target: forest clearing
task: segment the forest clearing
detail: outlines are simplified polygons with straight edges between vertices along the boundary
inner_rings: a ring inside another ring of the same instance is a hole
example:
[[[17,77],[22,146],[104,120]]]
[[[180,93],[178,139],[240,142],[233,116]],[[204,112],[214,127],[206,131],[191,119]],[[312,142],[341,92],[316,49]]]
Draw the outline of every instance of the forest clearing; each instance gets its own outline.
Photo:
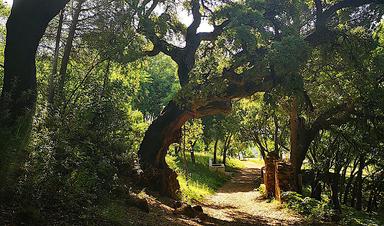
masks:
[[[384,0],[1,0],[0,8],[0,225],[265,225],[384,225]]]

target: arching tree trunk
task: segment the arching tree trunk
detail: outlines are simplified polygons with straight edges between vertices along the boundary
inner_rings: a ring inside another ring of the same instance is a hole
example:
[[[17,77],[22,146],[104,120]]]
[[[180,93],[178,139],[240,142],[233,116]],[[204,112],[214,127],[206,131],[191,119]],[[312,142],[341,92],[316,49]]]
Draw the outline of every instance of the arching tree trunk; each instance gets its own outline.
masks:
[[[37,49],[40,41],[50,20],[65,6],[67,0],[37,0],[33,1],[25,0],[15,0],[9,17],[7,23],[7,32],[5,52],[4,71],[4,83],[0,100],[0,179],[0,199],[11,199],[23,164],[27,153],[24,149],[29,138],[33,114],[34,114],[37,93],[36,88],[36,71],[35,58]]]
[[[170,169],[166,163],[165,158],[170,145],[173,143],[179,143],[181,136],[181,127],[190,119],[216,114],[228,112],[231,108],[230,102],[211,102],[199,107],[194,106],[193,110],[187,110],[183,109],[172,100],[165,108],[158,118],[152,123],[146,132],[138,153],[139,160],[142,170],[143,170],[142,183],[168,197],[177,198],[177,192],[180,187],[177,179],[177,175],[174,171]]]
[[[144,173],[144,178],[145,184],[158,191],[162,194],[170,197],[177,198],[176,195],[180,187],[177,180],[177,174],[169,168],[165,161],[165,157],[169,146],[173,143],[179,142],[181,135],[181,128],[186,121],[193,118],[191,114],[179,108],[175,102],[170,102],[165,108],[161,114],[149,127],[142,142],[138,153],[140,164]]]

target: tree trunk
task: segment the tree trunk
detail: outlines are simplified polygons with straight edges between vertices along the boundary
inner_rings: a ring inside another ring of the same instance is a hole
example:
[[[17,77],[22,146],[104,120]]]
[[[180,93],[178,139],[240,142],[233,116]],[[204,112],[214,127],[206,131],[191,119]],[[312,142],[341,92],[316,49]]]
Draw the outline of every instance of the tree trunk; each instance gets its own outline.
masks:
[[[344,205],[347,205],[349,197],[350,192],[352,187],[353,179],[354,181],[355,171],[357,167],[357,159],[359,158],[356,158],[354,162],[353,168],[351,172],[350,173],[350,174],[347,184],[345,188],[343,202]]]
[[[271,198],[275,196],[276,180],[275,182],[276,174],[275,176],[276,171],[275,166],[275,160],[276,162],[279,158],[276,152],[271,152],[266,156],[265,163],[265,169],[264,182],[266,189],[266,194],[268,198]]]
[[[36,70],[35,59],[38,46],[47,26],[50,21],[66,4],[67,0],[37,0],[33,1],[21,0],[15,0],[12,7],[11,13],[7,22],[7,31],[5,51],[4,70],[4,83],[0,99],[0,148],[1,152],[0,161],[0,200],[10,200],[15,190],[16,183],[27,154],[24,149],[29,138],[33,114],[34,114],[37,93],[36,86]]]
[[[275,126],[274,135],[274,152],[279,154],[279,157],[282,158],[281,154],[283,154],[279,152],[279,138],[278,140],[279,126],[278,119],[275,112],[273,114],[274,126]]]
[[[348,161],[348,162],[344,167],[342,171],[341,177],[340,188],[340,193],[339,198],[340,202],[342,200],[345,189],[344,185],[346,181],[346,175],[350,161]]]
[[[317,135],[318,131],[307,130],[304,123],[304,119],[299,117],[295,117],[293,112],[290,118],[291,122],[291,144],[290,161],[292,165],[293,171],[293,179],[294,187],[296,192],[301,193],[302,191],[302,187],[300,178],[301,170],[304,161],[309,149],[310,145]]]
[[[58,26],[57,29],[55,46],[54,55],[52,61],[52,66],[48,84],[48,103],[49,107],[51,107],[54,101],[54,86],[55,88],[54,81],[56,74],[57,76],[59,54],[62,29],[64,17],[64,11],[66,10],[62,9],[60,13]]]
[[[341,207],[339,198],[340,188],[340,172],[342,168],[341,162],[342,160],[341,159],[339,147],[337,149],[335,160],[335,166],[334,173],[328,174],[330,176],[329,180],[331,183],[331,201],[333,208],[337,213],[341,213]],[[332,145],[330,146],[334,146],[338,139],[338,137],[337,135]]]
[[[352,188],[352,184],[354,179],[354,175],[351,175],[349,179],[345,188],[343,203],[346,205],[347,205],[349,198],[350,193]],[[352,202],[351,200],[351,204],[352,206]]]
[[[367,212],[371,213],[373,210],[372,205],[373,207],[373,200],[375,193],[374,195],[375,191],[374,193],[375,188],[371,188],[373,189],[370,191],[370,193],[367,206]]]
[[[193,143],[191,147],[190,155],[192,164],[195,164],[195,160],[194,149],[197,142],[197,138]]]
[[[320,178],[320,174],[321,173],[317,172],[315,177],[311,185],[311,198],[315,198],[317,200],[321,201],[322,186]]]
[[[150,126],[146,132],[138,153],[140,164],[144,173],[144,184],[151,187],[153,189],[158,191],[162,194],[173,198],[177,198],[177,192],[180,187],[177,179],[177,174],[169,168],[165,161],[165,157],[167,153],[169,145],[180,142],[181,136],[181,128],[187,120],[194,118],[190,113],[179,108],[175,102],[170,102],[165,108],[161,114]]]
[[[188,120],[221,113],[227,113],[231,109],[231,105],[230,101],[214,101],[206,103],[203,105],[196,106],[192,104],[192,109],[184,109],[179,106],[172,100],[165,108],[158,118],[151,124],[146,132],[138,153],[139,160],[143,173],[141,178],[141,182],[155,190],[159,191],[164,195],[175,198],[177,198],[177,192],[179,189],[179,184],[177,180],[177,174],[169,168],[165,161],[165,157],[169,148],[172,143],[179,143],[181,136],[181,128]]]
[[[359,168],[357,173],[356,182],[356,203],[355,208],[358,210],[362,210],[362,197],[363,181],[362,177],[363,171],[365,167],[365,159],[364,155],[361,155],[360,158]]]
[[[339,195],[339,188],[340,176],[338,172],[331,174],[328,175],[332,178],[329,178],[331,183],[331,202],[334,210],[338,211],[340,214],[341,210],[341,207],[338,195]]]
[[[223,164],[226,165],[226,162],[227,152],[229,148],[232,136],[232,134],[230,134],[225,140],[223,151]]]
[[[213,164],[217,164],[217,151],[218,143],[219,139],[217,138],[216,138],[214,146],[214,153],[213,160]]]
[[[68,36],[66,40],[66,44],[65,45],[59,73],[60,78],[59,83],[58,89],[59,99],[61,101],[65,101],[64,89],[65,83],[67,79],[67,70],[70,58],[70,56],[72,49],[73,43],[75,36],[80,14],[82,9],[82,6],[85,1],[86,0],[79,0],[77,3],[76,7],[74,9],[72,20],[69,29]]]
[[[207,153],[208,153],[209,149],[209,143],[208,139],[204,138],[203,137],[204,145],[204,152]]]
[[[297,98],[293,97],[291,105],[290,116],[290,144],[291,148],[290,155],[290,161],[292,165],[293,171],[293,180],[294,186],[293,186],[296,192],[301,193],[302,191],[301,184],[300,186],[299,176],[301,169],[302,164],[305,158],[305,155],[307,150],[303,150],[303,145],[299,143],[302,139],[302,137],[299,137],[300,133],[300,119],[298,115],[298,107]]]

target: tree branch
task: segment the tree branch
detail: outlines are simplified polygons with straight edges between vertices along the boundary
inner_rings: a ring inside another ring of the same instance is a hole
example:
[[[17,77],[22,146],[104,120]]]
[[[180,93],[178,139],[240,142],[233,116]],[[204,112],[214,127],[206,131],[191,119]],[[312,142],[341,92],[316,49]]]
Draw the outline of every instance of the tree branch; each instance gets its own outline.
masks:
[[[353,7],[358,7],[369,4],[376,3],[383,3],[383,1],[381,0],[344,0],[339,2],[338,2],[333,5],[327,9],[323,12],[323,16],[324,16],[326,20],[330,18],[332,16],[339,10],[346,8]]]
[[[178,59],[181,57],[182,49],[179,47],[173,45],[161,39],[155,32],[152,28],[148,21],[142,21],[142,27],[141,32],[151,41],[154,46],[154,50],[159,51],[160,51],[169,56],[176,61]],[[155,51],[151,52],[155,53]]]
[[[189,27],[187,29],[186,39],[187,43],[188,43],[190,39],[194,39],[196,35],[198,27],[200,26],[201,22],[201,18],[202,16],[200,12],[200,5],[199,0],[192,0],[191,3],[192,7],[192,11],[193,21]]]
[[[224,29],[230,22],[229,18],[222,23],[220,25],[214,26],[214,30],[211,32],[201,32],[197,34],[200,39],[201,40],[208,41],[212,41],[216,40],[218,36],[222,34],[224,31]]]

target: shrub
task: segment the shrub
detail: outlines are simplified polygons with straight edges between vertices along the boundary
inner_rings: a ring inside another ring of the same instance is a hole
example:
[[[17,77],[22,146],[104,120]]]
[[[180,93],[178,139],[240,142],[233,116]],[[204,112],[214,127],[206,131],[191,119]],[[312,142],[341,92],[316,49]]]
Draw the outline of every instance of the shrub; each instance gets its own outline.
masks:
[[[265,184],[260,184],[259,188],[257,188],[257,192],[258,191],[265,197],[267,197],[266,187]]]
[[[291,191],[289,192],[282,192],[282,200],[288,208],[292,209],[308,218],[308,220],[315,221],[329,221],[335,217],[336,213],[329,204],[325,202],[321,202],[315,199],[308,197],[304,197],[300,194]]]

